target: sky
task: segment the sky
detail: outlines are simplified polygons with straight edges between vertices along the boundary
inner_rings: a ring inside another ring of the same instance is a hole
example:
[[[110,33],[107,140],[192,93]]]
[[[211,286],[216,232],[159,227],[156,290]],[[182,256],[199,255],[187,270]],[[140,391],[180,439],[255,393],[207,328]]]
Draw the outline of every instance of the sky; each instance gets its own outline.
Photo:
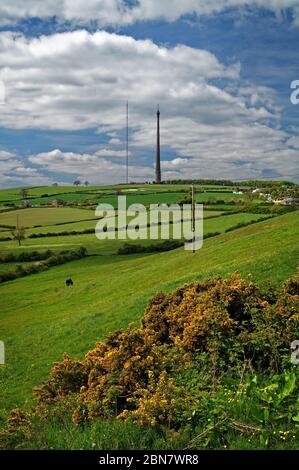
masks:
[[[163,179],[195,178],[289,180],[299,182],[299,105],[291,102],[291,83],[299,79],[299,0],[45,0],[0,0],[0,187],[71,184],[78,179],[94,185],[106,185],[126,182],[126,102],[129,101],[129,171],[130,181],[141,182],[154,180],[157,103],[161,112],[161,154]]]

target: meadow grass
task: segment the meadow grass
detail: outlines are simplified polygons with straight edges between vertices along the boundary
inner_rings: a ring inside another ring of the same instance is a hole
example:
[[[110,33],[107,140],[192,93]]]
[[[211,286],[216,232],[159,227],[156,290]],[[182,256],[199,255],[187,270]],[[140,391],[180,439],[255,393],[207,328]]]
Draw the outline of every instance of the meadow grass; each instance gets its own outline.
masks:
[[[138,186],[130,184],[129,185],[119,184],[118,185],[106,186],[87,186],[89,187],[81,186],[52,186],[26,187],[29,197],[39,197],[46,194],[51,195],[78,193],[105,192],[120,190],[131,192],[141,191],[154,192],[184,191],[188,191],[191,185],[177,184],[166,185],[164,184],[158,185],[138,184]],[[20,197],[21,188],[18,187],[14,188],[0,189],[0,200],[19,199]],[[194,188],[201,190],[203,189],[208,190],[223,191],[227,190],[232,192],[235,188],[230,186],[204,185],[200,185],[196,184]]]
[[[102,201],[116,205],[117,201],[117,194],[120,192],[128,197],[128,204],[139,202],[144,204],[159,203],[175,203],[180,201],[184,195],[190,193],[190,186],[177,184],[169,185],[150,185],[120,185],[101,187],[103,186],[92,186],[86,187],[82,186],[40,187],[26,188],[28,193],[27,197],[32,205],[44,205],[48,204],[54,199],[60,199],[67,202],[85,203],[88,201],[92,204],[96,204]],[[196,197],[197,202],[205,202],[209,200],[215,200],[219,199],[224,200],[242,199],[246,197],[245,195],[233,195],[233,187],[222,187],[210,185],[194,185],[198,193]],[[5,205],[5,203],[14,203],[18,205],[22,205],[22,197],[20,188],[12,188],[0,190],[0,204]]]
[[[65,231],[70,231],[74,230],[79,231],[95,228],[96,221],[95,216],[93,210],[87,213],[91,215],[89,218],[94,220],[85,219],[87,220],[81,220],[77,222],[73,222],[69,223],[65,222],[55,223],[55,225],[49,225],[45,224],[41,226],[37,227],[33,227],[26,230],[26,236],[31,234],[46,233],[55,233]],[[204,215],[205,219],[217,217],[223,214],[223,211],[217,211],[205,210]],[[11,231],[6,228],[0,229],[1,237],[10,236]],[[86,211],[81,211],[85,217],[86,215]],[[1,224],[1,214],[0,216],[0,226]]]
[[[90,191],[89,192],[79,191],[68,193],[62,193],[56,196],[36,197],[30,200],[31,204],[39,204],[44,205],[48,204],[55,198],[68,202],[89,202],[92,204],[104,203],[113,205],[113,207],[117,207],[117,200],[118,196],[115,191],[109,191]],[[127,206],[136,203],[140,203],[145,205],[162,203],[169,204],[179,203],[187,193],[184,191],[176,192],[172,190],[168,192],[156,191],[158,192],[143,191],[139,189],[131,193],[130,190],[123,190],[121,195],[125,195],[127,198]],[[245,195],[235,195],[231,192],[222,193],[209,191],[205,193],[198,193],[196,196],[196,202],[206,202],[210,200],[226,200],[243,199]]]
[[[124,244],[124,240],[118,240],[116,235],[116,240],[98,240],[93,233],[89,234],[82,234],[52,237],[34,238],[26,238],[19,247],[15,241],[8,241],[0,242],[0,252],[4,253],[13,252],[18,252],[24,250],[37,250],[42,251],[48,249],[56,251],[76,248],[83,246],[87,248],[89,254],[99,254],[104,255],[116,253],[120,247]],[[204,234],[215,232],[223,233],[228,229],[235,227],[239,223],[248,223],[261,220],[266,216],[259,214],[254,214],[239,213],[211,218],[207,217],[204,221]],[[79,228],[69,228],[65,225],[39,228],[28,230],[26,234],[35,233],[57,232],[71,230],[83,230],[86,228],[92,228],[96,226],[96,221],[87,221],[85,222],[79,221]],[[130,241],[130,243],[136,243],[146,245],[150,245],[153,241],[149,239],[145,240]],[[7,234],[2,232],[1,237]],[[204,218],[208,213],[204,212]],[[89,211],[80,211],[88,213],[89,215]],[[66,209],[56,209],[63,211]],[[11,232],[7,232],[8,237]]]
[[[100,190],[104,191],[109,189],[109,187],[100,187],[96,186],[92,187],[63,186],[56,187],[54,186],[42,186],[40,187],[26,187],[29,197],[40,197],[46,194],[55,196],[56,195],[68,193],[85,192],[87,193]],[[21,199],[21,188],[10,188],[8,189],[0,189],[0,201],[5,201],[17,199]]]
[[[0,213],[0,224],[15,225],[17,224],[17,216],[19,219],[19,226],[32,227],[38,225],[48,225],[66,222],[83,221],[81,220],[95,218],[94,212],[76,208],[30,208],[26,209],[22,209],[8,212]]]
[[[114,330],[125,327],[131,322],[138,322],[149,299],[158,290],[168,291],[187,282],[238,271],[244,277],[251,275],[257,283],[271,282],[278,284],[290,277],[295,269],[298,257],[298,235],[297,228],[299,213],[294,212],[206,240],[202,249],[193,254],[180,249],[165,253],[144,255],[120,256],[94,256],[52,268],[48,271],[11,281],[0,286],[0,291],[2,306],[0,316],[0,338],[5,342],[7,363],[0,369],[2,413],[17,405],[29,404],[32,398],[31,389],[46,379],[52,364],[61,358],[64,350],[76,357],[81,357],[94,346],[95,342]],[[70,275],[74,278],[75,285],[69,289],[65,287],[65,278]]]

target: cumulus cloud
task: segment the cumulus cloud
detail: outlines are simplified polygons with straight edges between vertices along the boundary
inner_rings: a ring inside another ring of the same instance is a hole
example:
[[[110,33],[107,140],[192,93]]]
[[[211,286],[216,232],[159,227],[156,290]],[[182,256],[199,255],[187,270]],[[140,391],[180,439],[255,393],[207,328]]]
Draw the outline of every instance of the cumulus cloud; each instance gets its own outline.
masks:
[[[15,154],[4,150],[0,150],[0,160],[7,160],[14,157],[15,155]]]
[[[107,148],[105,148],[98,150],[95,154],[96,156],[110,158],[122,158],[126,157],[126,151],[124,150],[115,150]],[[128,156],[129,155],[132,153],[128,152]]]
[[[198,123],[188,118],[168,119],[164,124],[163,141],[165,145],[171,147],[175,150],[177,157],[169,161],[164,161],[162,166],[164,178],[189,178],[195,176],[199,178],[211,178],[218,177],[236,180],[253,179],[272,177],[284,179],[299,179],[298,168],[299,148],[295,149],[295,138],[288,139],[287,133],[281,130],[274,129],[258,122],[249,123],[240,121],[238,125],[220,125]],[[154,130],[151,136],[141,131],[136,134],[136,145],[147,139],[154,139]]]
[[[2,0],[0,4],[0,13],[1,23],[11,23],[20,19],[34,17],[47,18],[55,16],[61,21],[82,22],[97,21],[100,26],[131,24],[138,21],[161,19],[168,21],[174,21],[185,15],[194,14],[199,16],[219,13],[229,8],[263,7],[279,15],[283,9],[291,8],[293,12],[294,22],[299,23],[298,0],[162,0],[142,0],[131,2],[124,0],[45,0],[13,0]]]
[[[130,37],[100,32],[92,34],[82,30],[76,32],[56,34],[52,36],[30,39],[18,34],[10,33],[0,33],[0,61],[1,77],[6,87],[6,103],[0,116],[0,125],[15,128],[30,127],[48,129],[81,129],[94,127],[111,132],[124,125],[123,108],[127,99],[133,104],[131,118],[138,125],[152,110],[152,106],[158,102],[167,103],[168,113],[174,113],[177,105],[190,104],[190,114],[195,102],[208,106],[208,101],[217,102],[221,105],[229,104],[242,112],[242,102],[219,89],[208,84],[207,80],[221,78],[229,80],[237,79],[239,75],[239,64],[227,66],[221,64],[215,56],[207,51],[195,49],[182,45],[173,48],[159,47],[150,40],[138,41]]]
[[[105,153],[100,150],[93,154],[82,154],[71,152],[64,152],[58,149],[49,152],[45,152],[30,156],[29,160],[32,164],[37,165],[42,169],[59,174],[64,173],[68,175],[72,174],[75,179],[87,180],[91,183],[98,184],[99,182],[106,183],[120,183],[120,175],[125,174],[125,167],[123,163],[116,161],[111,161],[104,157]],[[144,181],[152,179],[152,167],[134,165],[130,170],[130,179],[136,181]]]
[[[0,185],[35,185],[50,184],[50,179],[46,176],[40,174],[36,168],[24,166],[23,161],[15,154],[11,152],[4,150],[0,150]]]
[[[240,65],[236,63],[228,66],[222,63],[210,52],[181,45],[170,48],[157,45],[149,40],[136,40],[131,37],[99,31],[93,34],[83,30],[27,39],[24,35],[8,32],[0,33],[0,77],[6,84],[6,104],[1,108],[0,125],[15,129],[27,128],[53,130],[97,129],[98,134],[107,133],[108,145],[96,148],[90,153],[68,152],[53,150],[30,156],[29,166],[38,165],[38,173],[49,171],[59,174],[79,175],[94,182],[109,183],[123,180],[125,156],[121,138],[125,124],[125,106],[128,99],[130,104],[130,147],[131,179],[140,180],[153,178],[153,168],[144,158],[144,150],[152,152],[154,160],[155,131],[155,106],[160,102],[161,114],[162,160],[164,148],[175,154],[171,162],[164,162],[164,177],[216,177],[245,178],[266,176],[266,172],[285,178],[295,177],[298,152],[288,140],[290,136],[279,130],[280,111],[275,104],[276,95],[272,89],[240,81]]]

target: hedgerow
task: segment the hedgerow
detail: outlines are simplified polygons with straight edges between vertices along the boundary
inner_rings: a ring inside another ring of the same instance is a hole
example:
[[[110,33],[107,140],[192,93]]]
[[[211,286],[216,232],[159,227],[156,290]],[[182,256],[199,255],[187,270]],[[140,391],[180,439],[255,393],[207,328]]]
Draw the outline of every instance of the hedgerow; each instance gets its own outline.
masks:
[[[178,248],[184,245],[185,241],[181,240],[166,240],[162,242],[153,243],[149,245],[145,245],[124,243],[124,245],[118,249],[117,255],[126,255],[140,253],[144,253],[165,252],[170,251]],[[220,235],[220,232],[209,232],[204,235],[203,238],[206,239]]]
[[[241,222],[233,226],[226,229],[225,232],[230,232],[240,228],[246,227],[269,219],[270,218],[272,218],[272,216],[266,216],[258,219],[245,222]]]
[[[44,260],[34,263],[36,264],[24,265],[18,265],[14,271],[4,272],[0,273],[0,284],[4,282],[12,280],[32,274],[38,273],[47,270],[51,267],[66,263],[74,260],[83,258],[87,255],[87,251],[85,247],[81,247],[77,250],[65,251],[55,254],[50,251],[44,253],[51,253],[51,255],[46,258],[40,258]],[[26,256],[25,255],[22,261],[26,261]],[[22,258],[22,253],[19,258]],[[17,260],[21,262],[21,259]],[[30,259],[33,260],[33,258]],[[34,260],[37,261],[37,259]]]
[[[95,232],[95,231],[94,227],[90,229],[86,229],[79,231],[74,230],[70,231],[53,232],[39,233],[32,233],[27,237],[33,239],[37,238],[54,237],[67,236],[74,235],[91,234]]]
[[[7,229],[14,229],[17,227],[14,225],[0,224],[0,228]]]
[[[169,251],[183,246],[184,242],[180,240],[167,240],[157,243],[153,243],[149,245],[144,245],[124,243],[124,245],[118,249],[118,254],[123,255],[141,253],[147,253],[160,252]]]
[[[298,206],[292,205],[275,205],[267,203],[259,203],[242,209],[242,212],[249,213],[262,214],[281,215],[298,210]]]
[[[5,255],[0,256],[0,262],[3,263],[20,262],[37,261],[44,260],[48,258],[54,254],[51,250],[47,250],[43,252],[34,251],[30,252],[13,253],[9,253]]]

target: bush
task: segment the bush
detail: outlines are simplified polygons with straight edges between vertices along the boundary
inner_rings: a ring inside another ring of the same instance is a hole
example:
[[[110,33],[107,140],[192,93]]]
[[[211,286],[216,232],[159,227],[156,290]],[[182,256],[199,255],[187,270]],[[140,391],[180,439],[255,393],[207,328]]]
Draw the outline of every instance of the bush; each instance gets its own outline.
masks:
[[[203,238],[204,240],[210,238],[217,236],[221,234],[221,232],[209,232],[205,234],[204,234]]]
[[[249,207],[244,208],[243,207],[242,212],[249,213],[262,214],[277,215],[281,215],[297,210],[297,207],[292,205],[288,206],[279,205],[275,205],[267,203],[258,203],[260,204],[255,204]]]
[[[299,421],[298,392],[298,369],[290,364],[290,343],[299,337],[299,318],[298,311],[299,287],[298,276],[286,284],[277,292],[264,292],[251,282],[242,280],[236,273],[227,279],[218,278],[182,287],[169,294],[158,293],[149,303],[139,328],[129,328],[109,335],[81,360],[73,360],[66,353],[62,362],[53,365],[50,380],[34,390],[37,405],[29,414],[15,409],[0,434],[0,448],[17,448],[37,438],[33,434],[36,423],[45,423],[62,410],[67,410],[67,417],[85,432],[102,419],[112,424],[114,418],[130,425],[135,423],[145,429],[167,430],[170,436],[178,436],[178,441],[192,435],[188,448],[235,448],[241,441],[244,448],[253,439],[256,448],[278,447],[294,448],[299,431],[293,425]]]
[[[0,228],[10,229],[14,229],[17,227],[13,225],[0,224]]]
[[[131,244],[125,243],[118,251],[118,255],[124,255],[140,253],[146,253],[161,252],[170,251],[178,248],[183,246],[184,242],[180,240],[164,240],[166,241],[147,245]]]
[[[71,393],[78,392],[78,405],[74,412],[73,419],[78,424],[102,418],[110,418],[117,415],[120,419],[136,419],[139,423],[164,424],[175,428],[181,425],[195,405],[204,390],[208,391],[220,384],[223,376],[229,372],[232,378],[237,377],[247,364],[255,373],[276,373],[281,371],[291,343],[299,334],[299,317],[295,309],[298,298],[299,286],[297,280],[285,286],[272,304],[267,300],[267,296],[252,283],[243,281],[237,274],[228,279],[218,278],[201,283],[195,283],[176,290],[173,294],[157,294],[150,303],[142,319],[142,328],[115,332],[88,353],[83,361],[74,361],[65,356],[63,362],[54,366],[51,373],[52,378],[40,388],[34,390],[39,403],[49,403],[62,399]],[[197,378],[194,393],[189,395],[189,378],[182,387],[182,379],[187,371],[193,371]],[[205,369],[206,379],[198,379]]]
[[[246,222],[241,222],[225,230],[226,233],[229,232],[233,231],[237,229],[249,226],[253,224],[267,220],[270,218],[272,218],[272,216],[268,216],[270,217],[264,217],[259,219],[253,220]]]
[[[298,210],[298,206],[294,205],[283,206],[275,205],[271,207],[271,213],[275,215],[282,215],[293,211]]]
[[[33,233],[28,236],[28,238],[34,239],[37,238],[54,237],[67,236],[74,235],[91,234],[95,232],[95,229],[85,229],[82,231],[78,231],[74,230],[70,231],[54,232],[40,233]]]
[[[44,260],[48,258],[54,254],[51,250],[48,250],[44,252],[31,251],[33,252],[24,252],[17,254],[10,253],[6,255],[1,256],[0,258],[0,262],[3,263],[18,262],[39,261]]]

